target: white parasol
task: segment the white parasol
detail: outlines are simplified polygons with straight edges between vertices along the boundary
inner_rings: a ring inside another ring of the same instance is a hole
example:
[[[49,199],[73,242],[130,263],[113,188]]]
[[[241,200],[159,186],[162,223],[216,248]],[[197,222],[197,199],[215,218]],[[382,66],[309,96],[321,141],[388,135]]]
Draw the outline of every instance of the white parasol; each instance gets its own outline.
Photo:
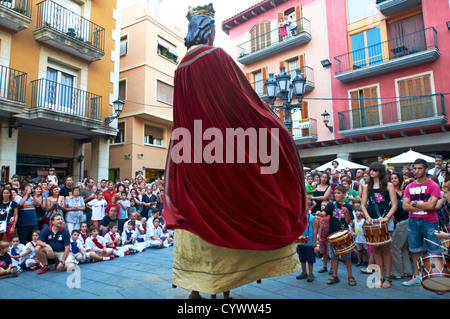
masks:
[[[416,152],[411,149],[410,150],[399,155],[384,161],[387,164],[407,164],[412,163],[417,159],[421,158],[428,162],[434,163],[435,159],[432,157]]]

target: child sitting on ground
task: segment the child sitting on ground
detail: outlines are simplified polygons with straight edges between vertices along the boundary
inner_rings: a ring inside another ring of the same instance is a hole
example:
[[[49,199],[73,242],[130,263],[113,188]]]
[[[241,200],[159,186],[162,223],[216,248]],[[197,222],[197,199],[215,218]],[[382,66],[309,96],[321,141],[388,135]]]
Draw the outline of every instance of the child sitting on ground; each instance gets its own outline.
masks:
[[[105,241],[103,237],[99,235],[99,231],[98,227],[93,225],[89,230],[90,235],[86,241],[86,250],[89,254],[89,257],[92,262],[99,261],[103,261],[110,260],[114,259],[113,254],[113,248],[107,248]]]
[[[12,259],[8,252],[10,248],[10,243],[6,241],[0,241],[0,279],[11,277],[16,277],[18,276],[17,269],[12,267]]]
[[[70,250],[76,260],[76,263],[83,263],[87,261],[87,257],[84,248],[83,242],[84,241],[80,240],[80,231],[75,229],[72,231],[71,238],[71,246]]]

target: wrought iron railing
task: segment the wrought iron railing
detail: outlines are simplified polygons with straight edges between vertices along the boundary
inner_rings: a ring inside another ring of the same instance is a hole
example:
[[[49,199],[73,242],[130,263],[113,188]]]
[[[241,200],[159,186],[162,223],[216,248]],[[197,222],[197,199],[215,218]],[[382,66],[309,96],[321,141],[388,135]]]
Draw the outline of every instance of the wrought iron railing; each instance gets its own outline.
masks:
[[[50,27],[70,36],[77,40],[93,46],[98,49],[104,51],[105,35],[105,29],[85,18],[50,0],[46,0],[37,4],[37,15],[36,28]]]
[[[11,9],[30,18],[31,18],[32,8],[32,0],[0,0],[0,6],[6,7]]]
[[[26,91],[27,75],[26,73],[4,66],[0,66],[0,98],[23,103],[25,102]]]
[[[360,49],[352,51],[334,58],[337,65],[336,74],[338,74],[363,68],[391,60],[401,57],[428,50],[438,48],[437,31],[432,27],[425,29],[383,42]]]
[[[424,95],[404,98],[400,98],[399,100],[378,105],[374,105],[368,100],[363,100],[372,106],[361,107],[341,112],[338,113],[339,123],[339,129],[342,131],[374,126],[405,122],[410,121],[437,117],[446,115],[444,94],[434,94],[432,95]]]
[[[254,37],[250,40],[245,42],[238,45],[239,55],[239,59],[249,54],[254,53],[267,48],[273,45],[284,41],[288,41],[304,33],[311,34],[311,28],[310,21],[305,18],[301,18],[291,23],[293,25],[286,28],[288,33],[285,37],[281,36],[280,28],[279,27],[269,32],[264,33],[258,36]]]
[[[31,82],[32,86],[31,109],[40,108],[49,109],[55,111],[96,120],[102,120],[102,96],[101,96],[52,81],[45,79],[39,79]]]

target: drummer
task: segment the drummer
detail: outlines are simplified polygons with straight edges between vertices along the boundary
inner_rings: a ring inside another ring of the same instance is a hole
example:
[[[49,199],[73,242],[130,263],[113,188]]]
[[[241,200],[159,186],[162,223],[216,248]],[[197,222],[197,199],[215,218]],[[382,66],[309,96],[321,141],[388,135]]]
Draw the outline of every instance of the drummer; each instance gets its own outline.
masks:
[[[369,170],[370,177],[367,184],[363,185],[362,190],[362,201],[363,205],[361,207],[366,219],[366,223],[369,225],[376,223],[388,223],[388,229],[390,232],[389,223],[392,223],[392,231],[393,229],[393,222],[391,218],[397,210],[398,205],[397,200],[390,201],[397,198],[394,187],[387,179],[385,166],[379,162],[375,162],[370,165]],[[376,287],[390,288],[392,280],[391,275],[392,261],[392,257],[390,249],[390,243],[378,246],[373,246],[375,262],[379,266],[380,276],[380,280],[376,285]],[[386,276],[384,277],[382,273],[385,268]]]
[[[403,208],[409,212],[408,225],[407,231],[408,239],[409,249],[413,256],[414,274],[411,279],[402,283],[404,286],[420,285],[420,280],[418,262],[422,253],[423,240],[425,240],[430,254],[437,254],[443,252],[438,243],[438,239],[434,232],[438,229],[438,219],[435,207],[438,200],[441,196],[439,185],[427,177],[428,163],[422,159],[417,159],[413,165],[413,169],[416,180],[408,185],[405,190],[403,202]]]
[[[344,198],[347,192],[346,188],[341,185],[337,185],[334,191],[335,202],[331,202],[326,205],[323,211],[325,216],[330,215],[329,226],[329,234],[345,229],[351,230],[353,226],[353,216],[352,207],[350,204],[344,203]],[[340,256],[337,256],[332,246],[330,244],[329,249],[329,256],[330,256],[333,273],[332,277],[327,280],[327,284],[332,284],[337,283],[340,281],[337,274],[339,262],[339,257],[344,260],[348,275],[348,284],[355,287],[356,283],[355,279],[352,275],[352,269],[351,252]]]

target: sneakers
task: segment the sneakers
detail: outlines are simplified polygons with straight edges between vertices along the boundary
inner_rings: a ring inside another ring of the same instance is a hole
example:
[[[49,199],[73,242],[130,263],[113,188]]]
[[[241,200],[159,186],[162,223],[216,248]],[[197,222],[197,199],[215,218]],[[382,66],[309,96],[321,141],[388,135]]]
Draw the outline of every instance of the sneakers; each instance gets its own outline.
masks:
[[[41,267],[39,271],[38,270],[37,274],[42,274],[49,271],[50,269],[50,268],[48,265],[46,266]]]
[[[411,277],[412,278],[407,281],[403,282],[402,281],[402,285],[407,286],[420,285],[420,283],[421,281],[419,276],[417,276],[413,277],[415,276]]]

